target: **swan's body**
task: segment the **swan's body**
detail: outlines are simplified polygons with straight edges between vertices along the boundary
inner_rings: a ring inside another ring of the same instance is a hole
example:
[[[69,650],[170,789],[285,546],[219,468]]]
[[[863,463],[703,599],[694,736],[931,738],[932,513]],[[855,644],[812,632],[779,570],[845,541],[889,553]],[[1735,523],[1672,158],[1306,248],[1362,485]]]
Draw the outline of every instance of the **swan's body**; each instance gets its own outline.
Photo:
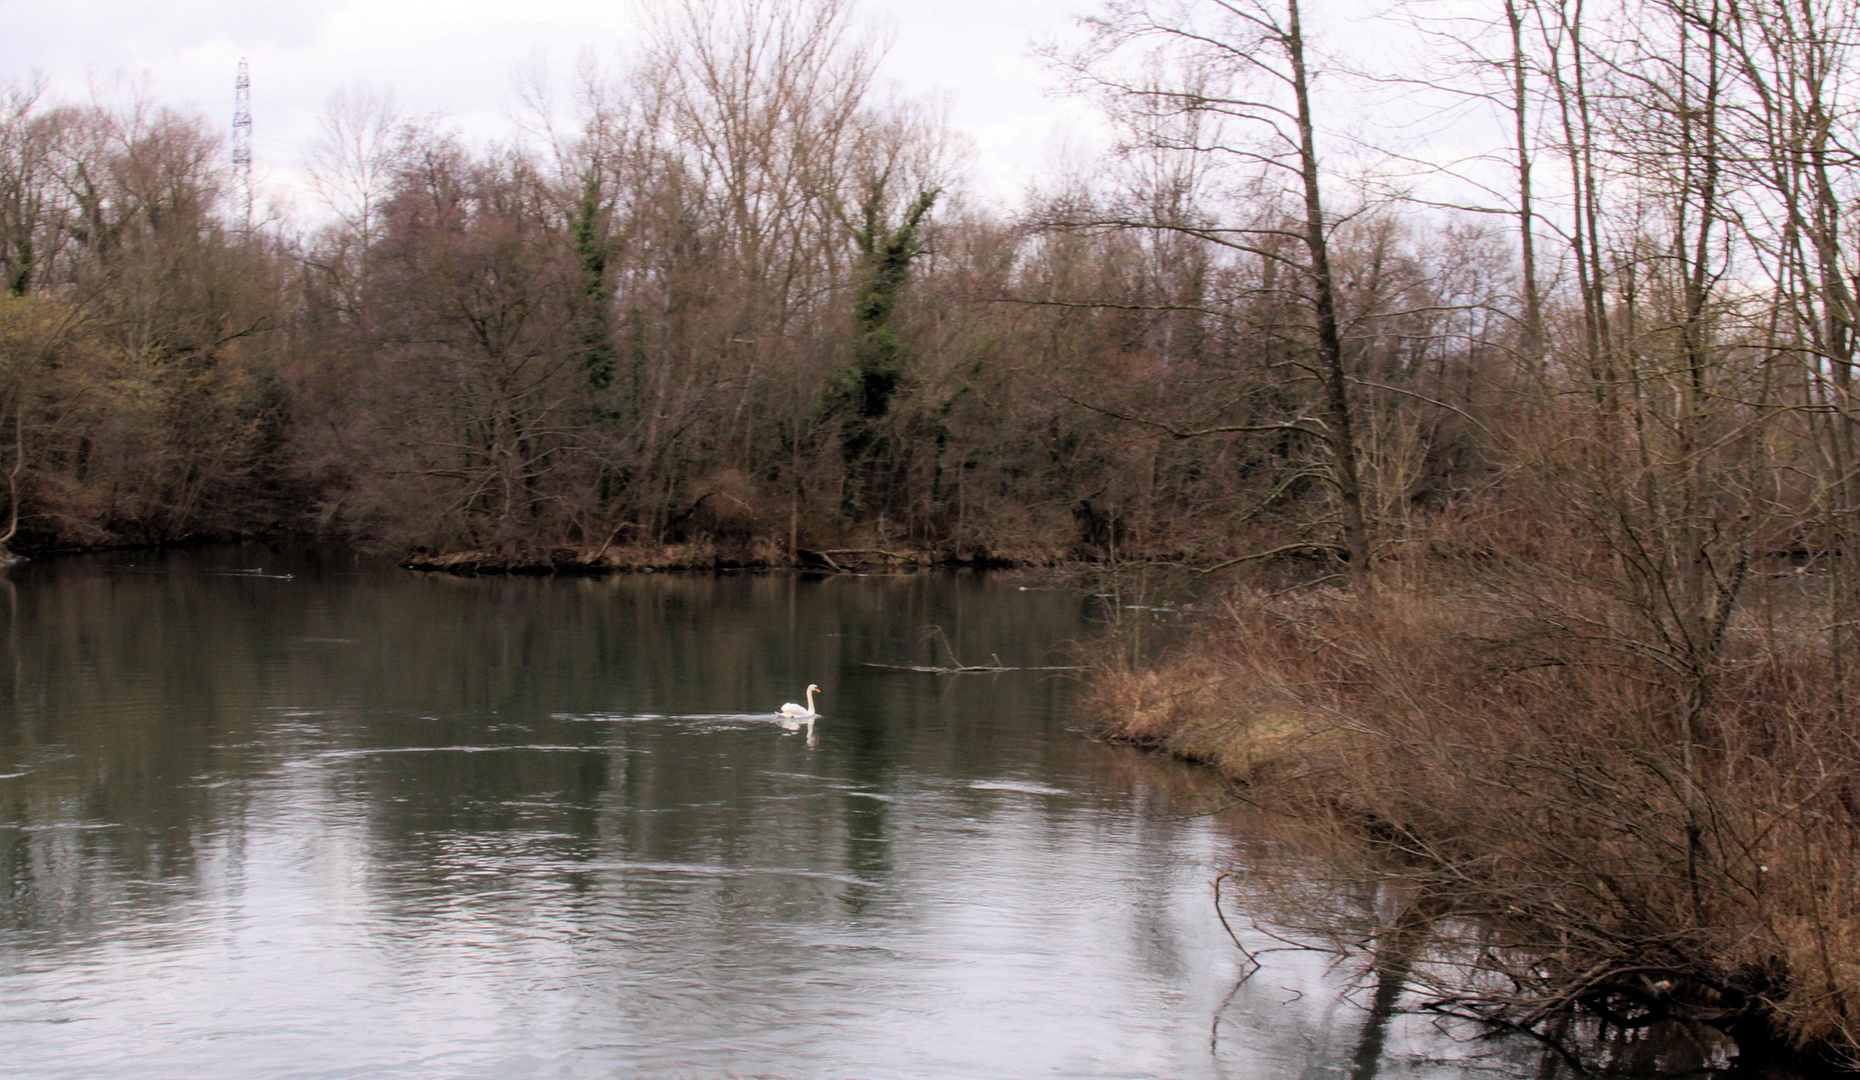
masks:
[[[818,686],[809,683],[806,689],[806,705],[787,703],[781,706],[778,714],[785,719],[806,720],[812,720],[818,717],[813,705],[813,695],[820,690]]]

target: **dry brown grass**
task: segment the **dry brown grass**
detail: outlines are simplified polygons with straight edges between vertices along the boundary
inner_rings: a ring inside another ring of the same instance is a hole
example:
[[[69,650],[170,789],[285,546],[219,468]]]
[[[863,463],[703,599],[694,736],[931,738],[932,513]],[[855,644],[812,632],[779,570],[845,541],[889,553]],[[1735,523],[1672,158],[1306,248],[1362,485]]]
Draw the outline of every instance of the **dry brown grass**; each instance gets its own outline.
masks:
[[[1243,596],[1190,647],[1149,670],[1108,666],[1095,681],[1108,735],[1208,762],[1247,784],[1253,798],[1355,839],[1372,880],[1421,898],[1447,964],[1436,968],[1434,992],[1508,1023],[1536,1024],[1581,1005],[1632,1024],[1674,1015],[1721,1027],[1746,1044],[1772,1040],[1853,1060],[1860,1047],[1860,742],[1827,689],[1833,682],[1823,657],[1774,644],[1794,637],[1745,624],[1710,679],[1710,707],[1688,743],[1661,659],[1594,630],[1625,621],[1601,599],[1566,594],[1555,609],[1490,584],[1476,592],[1382,590],[1373,605],[1331,593],[1270,600]]]

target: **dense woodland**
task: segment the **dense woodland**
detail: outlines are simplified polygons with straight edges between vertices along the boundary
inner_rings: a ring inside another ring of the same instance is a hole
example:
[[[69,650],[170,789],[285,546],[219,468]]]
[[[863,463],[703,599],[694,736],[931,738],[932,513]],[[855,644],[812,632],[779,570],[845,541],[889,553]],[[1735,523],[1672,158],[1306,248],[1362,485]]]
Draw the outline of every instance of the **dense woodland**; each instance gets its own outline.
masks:
[[[1263,786],[1287,759],[1285,791],[1373,838],[1405,927],[1483,927],[1452,982],[1462,1007],[1533,1029],[1574,1003],[1628,1022],[1675,1015],[1839,1054],[1860,1047],[1860,568],[1845,556],[1860,518],[1860,418],[1853,395],[1860,281],[1855,113],[1860,10],[1845,0],[1496,0],[1398,5],[1346,34],[1292,0],[1110,0],[1051,62],[1104,108],[1122,141],[1108,160],[1058,176],[1011,213],[966,196],[962,147],[925,107],[878,93],[879,55],[840,2],[690,3],[659,21],[626,71],[582,71],[572,125],[539,102],[530,128],[483,146],[359,92],[332,101],[311,159],[323,209],[305,222],[247,210],[216,122],[149,103],[125,111],[59,101],[16,82],[0,112],[0,538],[22,549],[289,531],[502,562],[781,562],[887,550],[925,558],[1193,566],[1230,616],[1165,668],[1105,676],[1131,736],[1216,759]],[[1374,67],[1348,46],[1392,41]]]
[[[359,538],[391,547],[535,561],[560,552],[700,543],[753,562],[789,562],[799,549],[898,547],[946,558],[1037,560],[1132,553],[1205,556],[1294,543],[1323,558],[1338,545],[1327,379],[1315,373],[1300,192],[1275,180],[1285,148],[1268,148],[1270,189],[1173,143],[1206,111],[1185,101],[1136,106],[1127,155],[1097,173],[1063,178],[1012,214],[964,197],[962,147],[920,104],[882,100],[875,87],[879,56],[840,4],[695,5],[662,21],[631,71],[581,71],[571,128],[539,106],[536,124],[499,145],[469,146],[439,118],[401,119],[386,100],[354,91],[332,100],[310,159],[317,201],[298,223],[265,212],[248,223],[217,118],[61,102],[16,83],[0,120],[0,273],[4,273],[5,532],[16,548],[164,541],[280,528]],[[1515,228],[1454,215],[1448,228],[1393,201],[1350,193],[1325,218],[1332,334],[1349,338],[1366,449],[1396,438],[1402,462],[1364,459],[1388,513],[1443,506],[1489,470],[1455,409],[1515,392]],[[1112,110],[1144,99],[1097,87]],[[1205,439],[1178,436],[1211,425],[1235,430]]]

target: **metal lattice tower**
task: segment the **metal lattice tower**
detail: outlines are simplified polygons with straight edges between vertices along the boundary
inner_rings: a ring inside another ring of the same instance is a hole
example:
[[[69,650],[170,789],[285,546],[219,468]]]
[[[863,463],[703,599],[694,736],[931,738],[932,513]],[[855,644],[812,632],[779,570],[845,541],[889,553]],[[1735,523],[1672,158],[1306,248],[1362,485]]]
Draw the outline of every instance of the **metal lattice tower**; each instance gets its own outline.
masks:
[[[252,169],[252,122],[250,104],[250,80],[247,60],[242,58],[238,65],[235,87],[235,110],[232,126],[231,159],[235,176],[236,194],[241,203],[243,216],[242,230],[248,234],[251,227],[253,196],[251,177]]]

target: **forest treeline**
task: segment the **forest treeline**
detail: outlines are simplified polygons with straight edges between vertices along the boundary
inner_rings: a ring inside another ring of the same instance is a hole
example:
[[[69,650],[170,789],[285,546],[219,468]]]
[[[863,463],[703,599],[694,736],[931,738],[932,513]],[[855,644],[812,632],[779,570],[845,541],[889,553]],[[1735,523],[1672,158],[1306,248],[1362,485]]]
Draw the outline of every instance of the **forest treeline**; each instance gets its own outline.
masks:
[[[1195,240],[1043,229],[963,197],[960,152],[926,109],[874,90],[879,53],[853,30],[845,4],[691,5],[654,25],[653,45],[623,76],[584,71],[572,130],[513,131],[507,144],[469,146],[440,119],[404,117],[365,92],[333,100],[309,157],[321,222],[312,228],[266,215],[248,227],[217,123],[149,103],[111,109],[52,100],[16,86],[0,121],[0,422],[7,428],[1,525],[16,547],[98,545],[281,530],[360,538],[403,551],[475,554],[516,564],[562,554],[696,546],[761,563],[787,563],[802,549],[906,549],[927,558],[1047,561],[1114,550],[1224,551],[1237,490],[1267,490],[1304,466],[1299,439],[1185,442],[1118,420],[1103,409],[1187,414],[1210,394],[1255,398],[1248,315],[1204,315],[1223,274],[1217,253]],[[1279,414],[1298,409],[1296,388],[1263,391],[1270,399],[1215,408]]]
[[[245,211],[213,122],[151,104],[105,110],[14,88],[0,122],[0,445],[6,542],[86,545],[287,530],[513,563],[683,551],[764,564],[844,551],[1035,562],[1073,558],[1192,567],[1226,614],[1165,666],[1102,676],[1125,735],[1210,758],[1377,843],[1379,895],[1404,897],[1400,927],[1477,934],[1450,980],[1458,1007],[1535,1030],[1577,1004],[1631,1024],[1677,1017],[1842,1055],[1860,1048],[1859,568],[1846,555],[1860,517],[1860,420],[1853,397],[1859,277],[1854,4],[1761,0],[1489,0],[1483,5],[1402,4],[1347,32],[1291,0],[1112,0],[1052,60],[1120,134],[1108,160],[1056,177],[1010,213],[966,196],[962,149],[926,108],[878,92],[879,54],[838,1],[688,2],[660,19],[628,72],[584,71],[572,125],[548,108],[503,144],[479,145],[360,93],[332,102],[311,168],[327,209],[314,227]]]

